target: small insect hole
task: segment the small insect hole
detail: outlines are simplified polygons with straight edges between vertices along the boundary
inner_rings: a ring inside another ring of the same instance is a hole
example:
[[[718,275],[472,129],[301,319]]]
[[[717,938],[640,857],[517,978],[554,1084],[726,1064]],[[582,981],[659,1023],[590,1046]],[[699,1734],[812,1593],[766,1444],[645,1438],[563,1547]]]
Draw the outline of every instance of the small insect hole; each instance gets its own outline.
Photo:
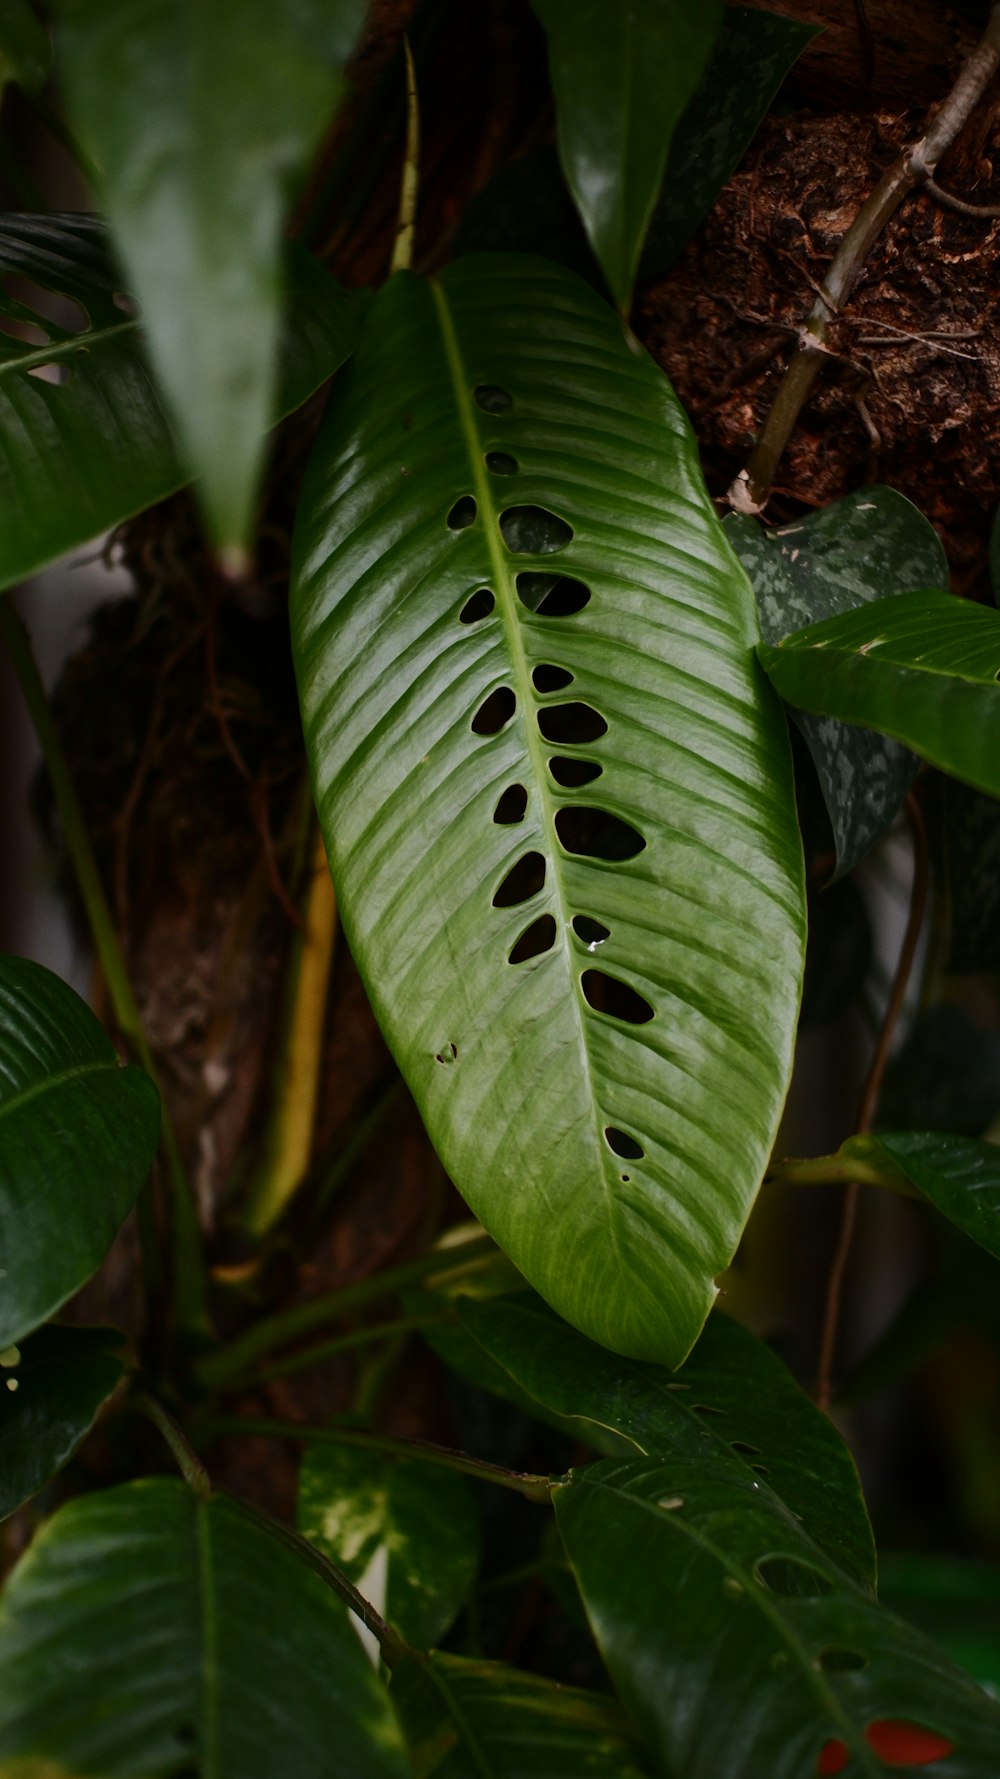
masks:
[[[522,603],[536,615],[555,618],[573,615],[585,607],[591,596],[590,588],[577,579],[523,570],[516,578],[518,595]]]
[[[532,505],[510,507],[500,515],[499,522],[501,533],[506,546],[512,553],[533,555],[557,552],[566,547],[573,537],[573,530],[569,524],[547,509]]]
[[[559,786],[569,789],[581,788],[601,776],[603,769],[599,763],[582,759],[556,756],[548,761],[550,774]]]
[[[477,503],[473,496],[465,495],[454,503],[447,516],[447,524],[449,529],[458,530],[468,528],[475,522],[477,514]]]
[[[754,1473],[766,1479],[770,1477],[770,1470],[767,1466],[759,1464],[754,1464],[749,1467]]]
[[[816,1661],[820,1669],[827,1672],[849,1672],[864,1669],[867,1665],[867,1657],[858,1651],[842,1647],[830,1646],[822,1649]]]
[[[801,1559],[776,1556],[763,1559],[756,1567],[756,1576],[761,1585],[777,1595],[784,1597],[808,1598],[828,1595],[832,1590],[831,1582],[821,1572]]]
[[[473,397],[480,409],[490,414],[501,414],[506,412],[514,405],[510,393],[497,385],[479,384],[473,390]]]
[[[544,739],[559,745],[576,745],[590,743],[597,740],[607,732],[608,724],[598,711],[591,706],[581,702],[570,702],[563,704],[544,707],[537,712],[538,727]]]
[[[519,784],[515,784],[506,788],[498,800],[493,817],[494,824],[503,825],[515,825],[523,819],[527,804],[527,792],[525,787]]]
[[[630,1024],[639,1025],[647,1023],[654,1018],[654,1009],[640,994],[629,985],[599,970],[589,968],[581,975],[581,986],[585,999],[594,1010]]]
[[[532,672],[533,685],[539,693],[546,694],[563,690],[572,683],[574,675],[566,669],[553,664],[543,663],[535,667]]]
[[[472,720],[471,728],[475,734],[490,737],[497,735],[510,720],[516,709],[516,697],[512,689],[506,686],[497,688],[489,694],[480,706]]]
[[[495,596],[489,588],[479,588],[469,597],[459,614],[460,622],[467,625],[477,623],[491,614],[495,607]]]
[[[552,914],[545,914],[538,917],[519,937],[508,956],[508,963],[513,965],[520,964],[550,951],[555,943],[556,933],[556,924]]]
[[[114,306],[131,319],[137,318],[141,312],[138,302],[129,294],[121,291],[114,291],[112,299]]]
[[[755,1456],[760,1456],[760,1448],[742,1441],[730,1441],[730,1449],[740,1455],[757,1457]]]
[[[581,805],[560,808],[555,815],[555,826],[560,841],[567,851],[577,856],[613,862],[623,862],[635,857],[645,848],[646,842],[642,835],[628,823],[607,811]]]
[[[845,1743],[838,1738],[831,1738],[824,1744],[817,1759],[816,1772],[819,1779],[831,1779],[843,1772],[850,1759],[849,1751]]]
[[[492,899],[493,907],[515,907],[528,901],[543,888],[546,875],[546,862],[542,854],[535,851],[526,854],[517,861],[503,879]]]
[[[632,1137],[627,1133],[615,1127],[606,1127],[604,1133],[608,1145],[612,1152],[624,1159],[633,1160],[642,1159],[645,1152],[642,1146]]]
[[[703,1415],[720,1416],[725,1416],[727,1411],[719,1408],[716,1406],[699,1402],[694,1404],[690,1405],[692,1412],[698,1413]]]
[[[586,915],[573,916],[572,925],[575,933],[585,944],[591,947],[601,944],[610,936],[610,929],[599,921]]]
[[[63,363],[50,362],[45,364],[30,367],[28,375],[53,386],[63,386],[69,381],[70,373],[69,367]]]
[[[519,465],[516,459],[508,453],[497,451],[491,451],[486,454],[485,458],[486,466],[491,473],[498,475],[512,475],[518,473]]]

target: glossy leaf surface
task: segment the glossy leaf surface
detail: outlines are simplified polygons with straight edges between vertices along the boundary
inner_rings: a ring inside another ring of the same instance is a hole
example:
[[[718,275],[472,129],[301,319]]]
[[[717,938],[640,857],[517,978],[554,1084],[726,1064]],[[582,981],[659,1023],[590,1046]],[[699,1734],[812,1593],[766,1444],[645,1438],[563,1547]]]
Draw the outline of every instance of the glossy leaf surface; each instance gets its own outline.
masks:
[[[790,526],[767,531],[754,519],[733,516],[725,527],[754,587],[764,643],[777,644],[794,631],[892,594],[948,585],[948,563],[936,532],[914,505],[893,489],[877,486],[863,489]],[[793,710],[814,763],[831,824],[837,855],[836,877],[850,870],[890,826],[905,798],[918,764],[914,754],[886,735]]]
[[[43,84],[51,64],[51,47],[47,32],[30,0],[5,0],[0,12],[0,93],[9,79],[31,94]]]
[[[40,1329],[19,1347],[5,1353],[0,1379],[0,1519],[6,1517],[34,1495],[70,1459],[87,1434],[98,1412],[123,1376],[122,1336],[112,1329],[50,1326]]]
[[[473,1661],[435,1651],[425,1663],[407,1659],[394,1671],[391,1690],[421,1779],[644,1779],[650,1771],[624,1720],[609,1699],[492,1662]]]
[[[74,1500],[45,1525],[10,1577],[0,1601],[0,1656],[6,1681],[0,1697],[0,1776],[56,1772],[104,1779],[152,1779],[194,1769],[205,1779],[300,1779],[309,1772],[341,1779],[402,1779],[408,1771],[389,1704],[337,1597],[309,1566],[223,1495],[202,1503],[181,1481],[157,1477]]]
[[[142,330],[109,254],[107,232],[93,216],[10,216],[0,221],[0,273],[14,272],[37,288],[34,303],[13,300],[0,285],[0,312],[31,327],[32,340],[20,341],[0,332],[0,589],[14,585],[61,555],[180,488],[188,479],[147,363]],[[296,249],[288,258],[290,316],[281,347],[279,413],[292,412],[339,366],[353,346],[359,308],[308,254]]]
[[[669,1460],[605,1461],[577,1473],[554,1494],[557,1520],[599,1645],[626,1709],[667,1771],[692,1779],[803,1779],[843,1772],[846,1779],[885,1779],[885,1765],[876,1750],[905,1744],[948,1754],[939,1769],[951,1779],[991,1779],[1000,1747],[1000,1709],[921,1635],[891,1617],[829,1561],[792,1516],[731,1455],[729,1472],[674,1453]]]
[[[379,295],[361,348],[324,418],[299,511],[291,624],[314,789],[349,939],[374,1006],[448,1171],[490,1233],[560,1313],[606,1345],[678,1364],[701,1328],[758,1186],[785,1089],[802,957],[801,863],[781,718],[752,672],[753,595],[714,518],[684,416],[656,366],[625,343],[616,316],[578,279],[545,261],[490,256],[456,262],[436,285],[402,274]]]
[[[812,1538],[854,1579],[875,1586],[875,1550],[854,1461],[836,1429],[799,1388],[778,1357],[733,1320],[717,1312],[710,1319],[688,1361],[675,1375],[657,1366],[619,1358],[568,1328],[534,1294],[524,1293],[481,1301],[459,1300],[460,1319],[492,1364],[501,1366],[522,1393],[565,1428],[608,1456],[631,1451],[668,1460],[676,1453],[684,1462],[699,1452],[706,1471],[719,1460],[727,1473],[733,1452],[802,1521]]]
[[[918,1131],[879,1132],[875,1135],[851,1137],[842,1146],[841,1153],[848,1161],[857,1160],[885,1175],[890,1182],[898,1172],[956,1226],[992,1254],[1000,1257],[1000,1147],[968,1136]]]
[[[774,685],[791,706],[877,729],[904,742],[932,764],[990,794],[1000,794],[1000,611],[936,592],[901,594],[794,633],[777,646],[761,645],[759,656]]]
[[[159,1100],[151,1079],[138,1067],[121,1068],[114,1046],[87,1005],[49,970],[28,961],[3,955],[0,959],[0,1350],[20,1341],[77,1290],[101,1262],[150,1170],[159,1134]]]
[[[299,0],[292,6],[255,0],[54,0],[60,73],[72,121],[101,172],[101,194],[130,283],[148,326],[153,366],[176,424],[189,477],[196,480],[216,544],[233,549],[247,546],[266,432],[276,415],[278,334],[282,307],[282,225],[286,203],[341,95],[341,70],[364,20],[364,0]]]
[[[695,7],[686,0],[626,0],[611,8],[601,0],[531,0],[548,38],[550,76],[555,97],[560,157],[568,185],[617,305],[628,310],[639,257],[677,121],[691,98],[722,23],[723,0],[703,0]]]
[[[472,1488],[464,1476],[373,1451],[323,1442],[307,1448],[300,1472],[297,1516],[300,1530],[358,1585],[371,1564],[384,1553],[385,1594],[379,1610],[412,1646],[424,1650],[443,1638],[471,1591],[479,1562],[479,1516]]]

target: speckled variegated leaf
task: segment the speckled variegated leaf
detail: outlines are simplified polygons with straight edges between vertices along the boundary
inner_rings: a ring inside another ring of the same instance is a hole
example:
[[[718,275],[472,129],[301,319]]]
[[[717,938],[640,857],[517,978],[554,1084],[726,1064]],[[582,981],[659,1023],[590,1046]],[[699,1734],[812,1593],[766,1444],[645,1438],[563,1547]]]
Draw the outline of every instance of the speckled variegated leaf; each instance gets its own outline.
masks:
[[[0,1372],[0,1519],[5,1518],[35,1494],[69,1460],[85,1438],[99,1410],[124,1375],[123,1334],[109,1328],[48,1326],[42,1327],[20,1345],[4,1350]]]

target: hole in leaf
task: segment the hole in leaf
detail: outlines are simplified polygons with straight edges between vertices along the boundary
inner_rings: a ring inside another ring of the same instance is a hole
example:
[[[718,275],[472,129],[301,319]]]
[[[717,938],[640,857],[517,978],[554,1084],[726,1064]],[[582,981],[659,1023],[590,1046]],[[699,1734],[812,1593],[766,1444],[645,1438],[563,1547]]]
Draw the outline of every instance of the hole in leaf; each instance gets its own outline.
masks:
[[[848,1672],[860,1670],[867,1666],[867,1657],[860,1652],[845,1647],[829,1646],[821,1651],[817,1659],[820,1668],[826,1672]]]
[[[456,501],[447,516],[447,526],[453,530],[459,530],[470,527],[475,521],[477,514],[477,503],[473,496],[466,495]]]
[[[640,994],[629,985],[599,970],[589,969],[582,973],[581,985],[586,1000],[593,1009],[625,1022],[636,1025],[648,1023],[654,1016],[654,1009]]]
[[[538,711],[537,716],[539,730],[546,740],[562,745],[574,745],[596,741],[607,732],[608,725],[604,718],[590,705],[580,702],[571,702],[563,704],[545,707]]]
[[[606,811],[584,806],[568,806],[558,810],[555,816],[555,826],[559,839],[568,852],[578,856],[620,862],[633,858],[645,848],[646,842],[638,831],[619,817]]]
[[[573,537],[572,528],[563,520],[545,508],[531,505],[509,507],[500,516],[499,525],[506,546],[513,554],[542,554],[556,552],[566,547]]]
[[[499,414],[507,412],[513,404],[511,395],[499,386],[480,384],[473,389],[473,397],[479,407],[486,412],[493,414]]]
[[[643,1158],[645,1152],[642,1146],[632,1137],[627,1133],[615,1127],[606,1127],[604,1134],[608,1144],[613,1153],[624,1159],[635,1160]]]
[[[527,854],[517,861],[502,881],[492,899],[493,907],[515,907],[527,901],[541,890],[544,885],[546,873],[546,862],[543,855],[535,851]]]
[[[766,1479],[770,1476],[770,1470],[767,1466],[759,1464],[754,1464],[749,1467],[754,1473]]]
[[[45,364],[31,367],[28,372],[29,376],[54,386],[63,386],[69,381],[70,371],[65,363],[50,362]]]
[[[738,1454],[748,1456],[760,1456],[760,1448],[742,1441],[730,1441],[730,1449]]]
[[[112,298],[114,306],[127,316],[134,319],[140,315],[140,307],[136,299],[129,294],[121,291],[115,291]]]
[[[457,1059],[458,1055],[458,1049],[456,1044],[452,1041],[446,1045],[442,1051],[435,1054],[434,1060],[441,1065],[449,1065]]]
[[[519,465],[516,459],[508,453],[497,451],[491,451],[486,454],[485,461],[490,472],[497,475],[512,475],[518,473]]]
[[[610,929],[602,923],[591,917],[584,915],[573,916],[572,926],[577,936],[588,946],[593,946],[603,943],[610,935]]]
[[[497,825],[512,825],[520,822],[524,818],[527,802],[527,792],[525,787],[519,784],[507,787],[500,797],[492,818]]]
[[[592,761],[556,756],[549,760],[549,770],[556,783],[565,788],[579,788],[601,776],[603,769],[601,765]]]
[[[516,578],[517,591],[522,603],[537,615],[554,618],[573,615],[585,607],[591,596],[590,587],[577,579],[523,570]]]
[[[718,1408],[717,1406],[704,1403],[695,1403],[690,1405],[691,1411],[697,1413],[705,1415],[725,1416],[728,1411]]]
[[[51,289],[18,272],[5,272],[0,279],[0,307],[27,331],[17,337],[28,338],[36,345],[47,339],[82,333],[90,326],[90,318],[83,304],[60,289]]]
[[[495,607],[495,598],[493,592],[486,588],[480,588],[475,591],[466,602],[459,615],[462,624],[473,624],[483,619],[492,613]]]
[[[545,694],[565,689],[573,681],[574,675],[564,668],[551,664],[544,663],[535,667],[532,672],[533,685],[538,692]]]
[[[816,1771],[820,1779],[831,1779],[844,1770],[850,1758],[847,1746],[839,1739],[834,1738],[825,1743],[818,1756]]]
[[[510,687],[503,686],[492,691],[483,702],[473,718],[471,726],[474,733],[484,736],[493,736],[499,733],[514,714],[516,707],[516,696]]]
[[[757,1565],[756,1574],[761,1584],[779,1596],[808,1598],[825,1596],[832,1591],[831,1584],[825,1575],[811,1565],[799,1559],[775,1556],[766,1558]]]
[[[545,914],[538,917],[519,937],[508,956],[508,963],[513,965],[522,963],[551,950],[556,938],[556,924],[552,914]]]
[[[884,1764],[890,1767],[922,1766],[947,1757],[954,1751],[954,1742],[938,1733],[915,1724],[897,1720],[880,1720],[870,1724],[865,1733],[866,1739],[874,1752]]]

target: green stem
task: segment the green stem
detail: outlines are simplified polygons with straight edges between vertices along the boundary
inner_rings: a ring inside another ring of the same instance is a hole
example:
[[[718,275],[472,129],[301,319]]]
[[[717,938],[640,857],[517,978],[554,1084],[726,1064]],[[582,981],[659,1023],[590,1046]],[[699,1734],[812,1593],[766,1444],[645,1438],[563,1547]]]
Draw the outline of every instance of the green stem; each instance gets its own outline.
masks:
[[[153,1397],[141,1391],[132,1396],[132,1405],[155,1425],[169,1447],[184,1480],[202,1502],[207,1502],[212,1496],[212,1486],[208,1473],[200,1462],[178,1424]]]
[[[554,1484],[550,1477],[514,1471],[429,1442],[402,1440],[347,1428],[286,1422],[263,1418],[218,1417],[205,1422],[205,1432],[212,1436],[243,1435],[337,1444],[375,1451],[388,1456],[421,1461],[497,1485],[536,1503],[548,1504]]]
[[[772,1162],[768,1168],[767,1179],[793,1185],[809,1186],[848,1183],[855,1180],[872,1185],[884,1185],[883,1176],[872,1166],[857,1162],[848,1162],[840,1153],[812,1158],[800,1158],[792,1157]]]
[[[161,1141],[172,1189],[174,1288],[179,1325],[188,1331],[208,1329],[201,1233],[194,1201],[167,1113],[156,1069],[143,1029],[76,792],[25,626],[9,596],[0,596],[0,629],[14,666],[49,776],[64,836],[118,1026],[161,1095]],[[139,1214],[147,1283],[157,1280],[159,1270],[152,1204],[148,1186],[140,1197]]]
[[[399,1317],[389,1321],[368,1325],[296,1352],[236,1381],[233,1387],[256,1386],[290,1374],[348,1351],[366,1346],[375,1342],[425,1327],[439,1324],[444,1319],[440,1311]]]

